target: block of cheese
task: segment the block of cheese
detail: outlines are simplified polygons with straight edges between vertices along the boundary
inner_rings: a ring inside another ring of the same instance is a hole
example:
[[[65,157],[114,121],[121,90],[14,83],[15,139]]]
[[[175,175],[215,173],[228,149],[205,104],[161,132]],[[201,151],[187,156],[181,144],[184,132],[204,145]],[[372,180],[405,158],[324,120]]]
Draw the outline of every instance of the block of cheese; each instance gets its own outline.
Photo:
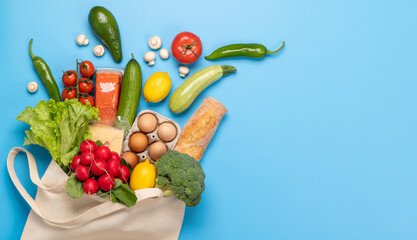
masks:
[[[104,145],[109,146],[110,150],[116,152],[120,155],[121,154],[123,138],[124,138],[124,131],[119,129],[114,128],[105,124],[100,123],[90,124],[89,127],[90,131],[92,135],[92,140],[95,141],[100,140]]]

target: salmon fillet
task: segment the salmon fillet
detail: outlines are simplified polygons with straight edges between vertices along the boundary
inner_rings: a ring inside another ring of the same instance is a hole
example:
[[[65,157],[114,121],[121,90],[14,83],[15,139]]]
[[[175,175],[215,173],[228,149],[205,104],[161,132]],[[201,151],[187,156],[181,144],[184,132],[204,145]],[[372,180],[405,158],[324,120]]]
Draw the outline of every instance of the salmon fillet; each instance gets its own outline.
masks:
[[[100,121],[101,122],[107,125],[113,125],[116,117],[119,99],[120,86],[121,82],[121,73],[117,71],[100,71],[96,73],[95,96],[95,106],[99,109],[99,113]]]

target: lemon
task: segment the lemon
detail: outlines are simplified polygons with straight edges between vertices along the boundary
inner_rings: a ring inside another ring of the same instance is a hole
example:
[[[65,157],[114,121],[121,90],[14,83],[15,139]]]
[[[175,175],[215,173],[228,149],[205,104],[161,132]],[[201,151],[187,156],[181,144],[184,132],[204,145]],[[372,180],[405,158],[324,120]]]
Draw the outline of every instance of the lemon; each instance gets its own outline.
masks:
[[[171,84],[171,79],[168,74],[169,73],[156,72],[150,76],[145,83],[143,91],[144,97],[148,102],[159,102],[163,100],[169,93],[171,88],[172,82]]]
[[[145,161],[138,164],[134,169],[131,175],[129,184],[131,189],[134,191],[145,188],[153,188],[155,184],[156,174],[156,169],[154,165],[149,162],[149,159],[146,159]]]

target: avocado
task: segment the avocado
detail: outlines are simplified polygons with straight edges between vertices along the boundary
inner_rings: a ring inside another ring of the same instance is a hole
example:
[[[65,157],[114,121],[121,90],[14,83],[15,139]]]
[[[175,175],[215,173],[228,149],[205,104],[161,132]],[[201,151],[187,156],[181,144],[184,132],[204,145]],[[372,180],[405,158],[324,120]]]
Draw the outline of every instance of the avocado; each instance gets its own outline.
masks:
[[[89,22],[95,35],[97,36],[110,51],[114,60],[119,63],[122,59],[122,53],[120,35],[119,29],[116,20],[111,12],[105,8],[100,6],[95,6],[90,10],[89,17]]]

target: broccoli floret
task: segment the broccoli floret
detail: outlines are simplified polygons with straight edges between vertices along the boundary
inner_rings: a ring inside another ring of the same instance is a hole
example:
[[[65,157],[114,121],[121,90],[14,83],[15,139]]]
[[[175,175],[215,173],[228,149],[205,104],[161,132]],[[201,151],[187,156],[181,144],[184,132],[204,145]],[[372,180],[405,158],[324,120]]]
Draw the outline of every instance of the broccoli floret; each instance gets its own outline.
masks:
[[[204,180],[205,178],[205,174],[200,165],[195,159],[187,154],[181,153],[177,151],[169,151],[159,158],[155,164],[158,174],[156,180],[156,184],[163,192],[165,196],[169,196],[176,195],[180,200],[184,201],[187,206],[192,207],[198,205],[201,199],[201,194],[205,188]]]

